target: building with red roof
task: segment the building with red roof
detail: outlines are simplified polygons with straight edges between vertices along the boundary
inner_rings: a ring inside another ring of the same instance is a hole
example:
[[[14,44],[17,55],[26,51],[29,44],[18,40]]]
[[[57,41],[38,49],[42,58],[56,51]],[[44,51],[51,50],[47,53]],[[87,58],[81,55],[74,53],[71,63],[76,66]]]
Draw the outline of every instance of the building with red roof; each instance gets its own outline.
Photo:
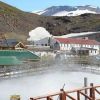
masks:
[[[54,45],[56,48],[57,46],[57,50],[59,46],[59,50],[64,51],[74,51],[79,54],[95,55],[98,55],[100,50],[100,42],[98,42],[95,40],[86,39],[78,38],[55,38],[55,42],[56,41]]]

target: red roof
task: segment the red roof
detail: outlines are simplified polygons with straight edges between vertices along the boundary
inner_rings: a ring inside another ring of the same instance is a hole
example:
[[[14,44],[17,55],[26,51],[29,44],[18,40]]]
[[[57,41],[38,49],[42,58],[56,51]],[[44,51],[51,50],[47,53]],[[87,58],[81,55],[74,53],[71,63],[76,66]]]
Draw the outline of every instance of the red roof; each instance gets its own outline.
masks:
[[[100,45],[100,42],[98,42],[95,40],[86,39],[76,38],[54,38],[61,43],[68,44],[82,44],[95,45]]]

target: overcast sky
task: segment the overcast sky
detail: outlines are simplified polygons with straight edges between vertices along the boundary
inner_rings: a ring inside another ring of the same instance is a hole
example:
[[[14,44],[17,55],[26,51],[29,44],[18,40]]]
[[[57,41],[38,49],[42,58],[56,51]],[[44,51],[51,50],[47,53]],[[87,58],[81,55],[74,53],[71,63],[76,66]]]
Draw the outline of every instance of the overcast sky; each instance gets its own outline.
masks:
[[[91,5],[96,7],[99,6],[100,8],[100,0],[0,0],[2,1],[16,7],[22,10],[32,12],[30,11],[35,11],[42,10],[51,6],[54,6],[59,5],[57,6],[62,5],[67,5],[71,6],[69,5],[74,6],[87,5]]]

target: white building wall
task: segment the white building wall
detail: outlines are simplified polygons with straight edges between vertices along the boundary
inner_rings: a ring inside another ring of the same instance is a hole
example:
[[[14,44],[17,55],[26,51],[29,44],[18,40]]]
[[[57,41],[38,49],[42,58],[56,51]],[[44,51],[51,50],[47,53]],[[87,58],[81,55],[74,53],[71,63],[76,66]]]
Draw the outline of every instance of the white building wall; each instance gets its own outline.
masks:
[[[99,51],[97,50],[90,50],[89,53],[90,56],[94,55],[98,55],[99,53]]]
[[[99,45],[94,45],[82,44],[84,45],[78,44],[66,44],[62,43],[62,45],[60,42],[60,50],[69,51],[73,48],[71,47],[84,47],[96,49],[97,50],[91,50],[93,51],[89,50],[89,55],[98,55],[99,53],[99,49],[100,49]]]
[[[100,50],[99,49],[99,45],[94,45],[94,49]]]

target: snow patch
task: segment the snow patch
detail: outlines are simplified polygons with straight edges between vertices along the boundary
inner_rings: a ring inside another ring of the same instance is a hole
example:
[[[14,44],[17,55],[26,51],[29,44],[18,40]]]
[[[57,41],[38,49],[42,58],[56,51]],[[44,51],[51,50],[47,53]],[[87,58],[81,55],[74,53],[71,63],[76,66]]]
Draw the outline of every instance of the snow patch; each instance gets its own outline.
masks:
[[[68,12],[69,11],[62,11],[57,13],[56,13],[51,16],[67,16]]]
[[[44,28],[42,27],[39,27],[35,28],[35,29],[30,31],[29,34],[30,37],[26,40],[30,41],[36,41],[47,37],[51,37],[50,33]]]
[[[46,10],[42,10],[44,11],[33,12],[39,15],[40,15],[44,13],[48,11]]]
[[[68,11],[70,12],[66,11],[62,11],[54,14],[51,16],[78,16],[82,14],[89,13],[96,14],[96,12],[87,10],[88,9],[84,10],[77,9],[76,11]]]
[[[88,6],[92,8],[98,8],[96,6],[90,5]]]

